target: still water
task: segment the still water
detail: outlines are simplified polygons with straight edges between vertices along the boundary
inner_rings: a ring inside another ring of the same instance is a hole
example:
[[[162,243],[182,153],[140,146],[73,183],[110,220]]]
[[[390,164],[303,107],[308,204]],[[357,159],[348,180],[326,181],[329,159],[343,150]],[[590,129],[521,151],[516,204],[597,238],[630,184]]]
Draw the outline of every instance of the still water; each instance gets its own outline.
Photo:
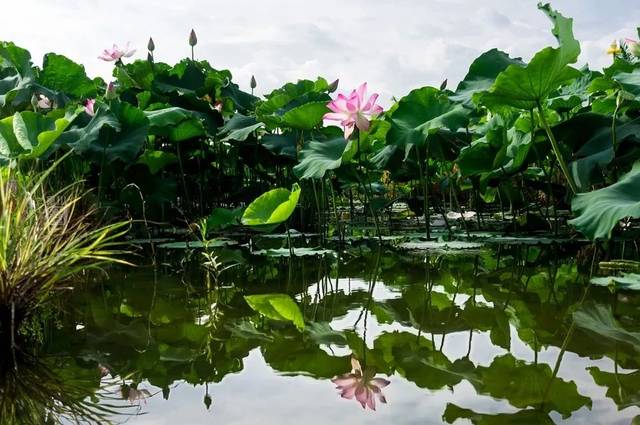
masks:
[[[322,257],[274,258],[225,249],[219,257],[238,264],[216,276],[203,276],[202,270],[183,271],[181,267],[138,268],[124,272],[109,272],[109,277],[75,291],[60,303],[64,311],[45,332],[45,347],[37,354],[50,373],[29,376],[39,382],[56,379],[52,388],[72,394],[77,404],[108,409],[101,414],[112,422],[136,424],[506,424],[510,423],[629,424],[640,412],[640,309],[640,296],[587,285],[590,253],[570,249],[510,246],[457,253],[406,253],[364,246]],[[302,331],[289,322],[266,319],[248,307],[245,294],[287,293],[298,304],[306,322]],[[64,414],[68,423],[76,407],[70,406]],[[169,253],[162,262],[166,263],[179,254]]]

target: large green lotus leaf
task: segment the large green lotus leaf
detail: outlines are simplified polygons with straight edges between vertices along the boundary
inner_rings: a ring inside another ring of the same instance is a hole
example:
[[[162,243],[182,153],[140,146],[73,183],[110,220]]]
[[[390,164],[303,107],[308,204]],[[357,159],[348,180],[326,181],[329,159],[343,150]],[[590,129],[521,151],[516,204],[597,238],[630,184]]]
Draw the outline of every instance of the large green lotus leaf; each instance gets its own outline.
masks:
[[[581,70],[582,76],[574,80],[569,84],[563,86],[558,90],[550,95],[546,102],[551,109],[561,112],[567,112],[582,105],[589,100],[589,88],[596,75],[600,75],[586,69]]]
[[[205,74],[197,62],[185,59],[174,66],[167,72],[156,74],[153,84],[155,89],[163,93],[176,93],[181,95],[188,94],[194,94],[200,89],[204,88],[205,78]]]
[[[308,143],[300,152],[300,163],[293,168],[294,173],[298,178],[303,179],[313,178],[314,179],[320,179],[324,177],[327,171],[336,169],[340,167],[344,161],[349,161],[353,156],[352,148],[355,144],[351,141],[345,140],[343,136],[331,139],[319,141],[313,140]]]
[[[205,114],[178,107],[170,107],[151,111],[144,111],[145,115],[149,120],[151,134],[167,137],[172,141],[178,142],[206,135],[208,128],[213,135],[215,131],[215,126]]]
[[[285,125],[295,129],[306,130],[310,130],[322,123],[323,117],[329,110],[327,107],[327,100],[311,102],[292,108],[282,115],[282,123]]]
[[[237,113],[220,129],[220,135],[225,137],[221,141],[228,141],[232,140],[239,141],[245,141],[249,136],[251,134],[258,129],[264,126],[262,122],[257,122],[255,117],[247,116]]]
[[[103,159],[109,162],[120,160],[126,163],[131,163],[135,161],[147,138],[149,126],[148,121],[143,111],[125,102],[113,102],[108,110],[106,106],[100,105],[97,112],[87,126],[77,132],[78,139],[68,144],[80,153],[87,156],[94,162],[101,163]]]
[[[457,163],[463,176],[481,175],[482,181],[490,186],[495,186],[505,179],[525,169],[532,161],[536,160],[536,152],[533,148],[534,144],[529,133],[523,133],[514,128],[507,129],[499,125],[488,130],[486,135],[461,150]]]
[[[298,184],[294,184],[291,191],[283,188],[279,188],[271,190],[261,195],[257,198],[247,207],[242,216],[241,223],[247,226],[256,226],[273,225],[283,223],[291,216],[297,205],[302,190]]]
[[[412,91],[398,102],[397,107],[390,115],[391,126],[387,133],[387,143],[402,147],[413,146],[422,146],[427,142],[428,136],[434,134],[443,128],[455,131],[466,126],[468,122],[469,110],[463,106],[453,102],[445,95],[437,89],[430,87],[424,87]]]
[[[41,157],[55,142],[69,125],[71,121],[75,118],[76,114],[72,114],[56,119],[47,117],[38,113],[27,111],[14,113],[15,114],[0,121],[0,158],[6,160],[12,158],[33,159]]]
[[[612,117],[590,112],[576,115],[569,120],[553,128],[558,140],[571,147],[574,152],[574,160],[568,165],[576,183],[581,190],[586,190],[596,183],[602,182],[603,178],[601,171],[614,160],[615,155],[613,147],[612,128]],[[640,118],[623,124],[619,122],[616,123],[616,140],[619,147],[628,144],[640,145]]]
[[[447,403],[445,410],[442,417],[443,421],[450,424],[456,423],[460,419],[467,419],[474,425],[508,425],[525,424],[548,425],[554,425],[555,423],[547,413],[532,409],[528,409],[520,410],[514,413],[478,413],[470,409],[460,407],[451,403]]]
[[[12,113],[20,106],[29,105],[35,84],[36,73],[31,62],[31,57],[29,52],[9,42],[0,42],[0,110],[3,114]]]
[[[161,127],[176,126],[182,121],[192,119],[198,116],[192,111],[178,107],[170,107],[149,111],[143,112],[148,119],[151,128]]]
[[[97,103],[95,115],[83,126],[74,126],[62,134],[59,139],[59,144],[65,144],[73,148],[80,153],[89,151],[92,144],[97,141],[100,135],[100,131],[105,127],[109,127],[118,130],[121,128],[120,123],[117,118],[110,109],[103,105]]]
[[[625,175],[615,184],[592,192],[578,194],[572,201],[572,210],[577,217],[568,222],[591,240],[611,238],[612,231],[621,219],[628,217],[635,218],[640,218],[640,162],[636,162],[630,172]]]
[[[459,84],[455,93],[449,98],[456,102],[460,102],[468,106],[472,106],[472,99],[474,94],[490,89],[498,75],[510,65],[525,65],[519,58],[514,59],[510,58],[507,54],[497,49],[493,49],[484,53],[473,61],[466,76]]]
[[[238,224],[244,212],[244,207],[239,207],[234,209],[216,208],[211,213],[206,219],[207,229],[214,230],[221,230],[233,225]]]
[[[137,163],[139,163],[147,165],[151,174],[155,175],[156,174],[165,167],[170,164],[178,162],[178,157],[174,154],[170,152],[161,151],[157,150],[153,150],[147,149],[143,153],[138,159]]]
[[[640,68],[636,67],[633,71],[616,74],[613,78],[623,87],[625,91],[631,93],[637,97],[640,97]]]
[[[43,63],[43,69],[39,76],[38,80],[40,84],[50,89],[67,94],[71,97],[78,98],[92,98],[96,96],[97,90],[95,82],[88,78],[85,71],[84,66],[77,64],[64,56],[53,53],[49,53],[44,56]]]
[[[535,108],[540,104],[555,90],[563,84],[581,76],[579,71],[562,62],[560,50],[549,47],[537,53],[529,64],[525,67],[512,65],[499,75],[491,90],[480,95],[480,102],[490,108],[509,106],[521,109],[530,110]]]
[[[580,52],[580,45],[573,35],[573,19],[564,17],[553,9],[547,4],[538,6],[551,20],[554,25],[552,32],[559,42],[559,48],[547,47],[536,54],[528,65],[524,66],[516,65],[511,65],[498,76],[492,88],[487,92],[480,95],[478,99],[481,103],[490,108],[509,106],[521,109],[530,110],[542,104],[549,95],[563,84],[581,76],[581,72],[567,65],[576,62]]]
[[[280,111],[293,101],[301,97],[310,93],[319,93],[326,92],[329,86],[326,80],[319,77],[316,81],[306,80],[300,80],[295,83],[286,83],[283,87],[274,90],[265,97],[267,100],[259,104],[256,108],[256,114],[260,117],[275,114]]]
[[[261,294],[259,295],[249,295],[244,297],[250,307],[257,312],[272,320],[285,321],[293,323],[298,329],[302,330],[305,326],[302,314],[298,306],[290,296],[285,294]]]
[[[283,156],[295,160],[297,157],[297,143],[295,134],[292,132],[289,133],[281,134],[266,134],[261,137],[260,142],[265,148],[277,155]]]
[[[512,406],[519,408],[525,408],[529,407],[538,408],[545,412],[557,411],[564,418],[570,417],[571,413],[585,406],[591,407],[591,400],[579,393],[575,382],[567,381],[553,375],[551,367],[544,363],[530,364],[522,360],[517,359],[510,353],[495,358],[488,367],[481,366],[477,368],[479,385],[472,381],[478,393],[489,395],[494,398],[507,400]]]

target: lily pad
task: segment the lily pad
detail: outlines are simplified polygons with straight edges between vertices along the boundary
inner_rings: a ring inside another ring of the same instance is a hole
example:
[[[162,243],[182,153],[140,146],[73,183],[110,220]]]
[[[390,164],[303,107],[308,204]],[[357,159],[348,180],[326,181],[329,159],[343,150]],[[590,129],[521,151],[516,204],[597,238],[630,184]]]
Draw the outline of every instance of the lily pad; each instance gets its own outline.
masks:
[[[448,241],[444,242],[432,241],[414,241],[412,242],[406,242],[399,245],[399,248],[410,250],[459,250],[478,249],[485,246],[481,243],[462,241]]]
[[[608,287],[613,290],[615,289],[626,290],[640,290],[640,274],[626,273],[619,276],[595,277],[590,280],[591,283],[595,285]]]
[[[168,249],[182,250],[193,249],[197,249],[204,248],[205,244],[201,241],[179,241],[177,242],[164,243],[157,246],[157,248]],[[215,248],[235,245],[239,242],[229,239],[223,238],[219,238],[208,241],[206,245],[209,248]]]
[[[326,249],[312,248],[293,248],[293,256],[299,257],[308,256],[316,256],[333,255],[336,253],[334,251]],[[253,252],[253,255],[273,257],[290,257],[291,254],[288,248],[280,248],[278,249],[274,249],[258,250]]]

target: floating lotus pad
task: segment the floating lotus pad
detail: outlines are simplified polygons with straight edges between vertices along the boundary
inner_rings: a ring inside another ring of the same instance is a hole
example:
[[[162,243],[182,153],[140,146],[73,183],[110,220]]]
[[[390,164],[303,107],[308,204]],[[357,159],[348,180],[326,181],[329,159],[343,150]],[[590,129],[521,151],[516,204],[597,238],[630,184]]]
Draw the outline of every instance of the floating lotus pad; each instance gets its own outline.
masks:
[[[482,248],[484,245],[481,243],[462,241],[448,241],[444,242],[432,241],[414,241],[412,242],[406,242],[399,245],[399,248],[409,250],[465,250]]]

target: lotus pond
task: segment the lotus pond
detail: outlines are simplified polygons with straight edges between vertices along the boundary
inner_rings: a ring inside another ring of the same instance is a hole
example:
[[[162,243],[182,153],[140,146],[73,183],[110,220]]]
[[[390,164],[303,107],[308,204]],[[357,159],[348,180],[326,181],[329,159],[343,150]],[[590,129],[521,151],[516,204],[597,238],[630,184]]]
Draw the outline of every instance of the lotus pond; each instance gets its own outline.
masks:
[[[245,92],[230,73],[201,58],[195,30],[185,40],[186,58],[174,64],[162,63],[162,48],[149,39],[146,59],[134,58],[135,48],[112,46],[96,58],[113,64],[112,81],[87,76],[84,66],[53,52],[34,65],[29,51],[10,42],[0,42],[0,423],[13,425],[50,423],[223,424],[284,423],[628,424],[640,422],[640,41],[624,39],[602,48],[612,64],[600,71],[576,67],[582,50],[573,33],[573,21],[545,3],[537,7],[549,19],[556,46],[541,49],[528,62],[493,48],[477,57],[455,89],[445,79],[438,87],[424,86],[385,103],[366,83],[338,94],[339,80],[297,80],[260,96],[258,78],[252,77]]]
[[[60,311],[45,329],[36,359],[18,359],[18,370],[3,370],[2,395],[23,408],[40,409],[48,396],[59,401],[58,411],[68,418],[86,409],[112,421],[144,424],[205,423],[245,424],[260,418],[260,423],[472,423],[476,424],[513,423],[629,423],[640,412],[638,307],[640,298],[633,293],[618,293],[587,282],[593,255],[588,246],[548,244],[498,245],[488,248],[435,253],[404,251],[360,242],[343,251],[291,259],[252,254],[246,249],[223,248],[219,258],[233,257],[237,265],[222,274],[214,287],[199,268],[139,268],[87,283],[59,303]],[[367,389],[341,395],[352,384]],[[278,302],[274,293],[289,297]],[[273,247],[278,239],[261,243]]]

